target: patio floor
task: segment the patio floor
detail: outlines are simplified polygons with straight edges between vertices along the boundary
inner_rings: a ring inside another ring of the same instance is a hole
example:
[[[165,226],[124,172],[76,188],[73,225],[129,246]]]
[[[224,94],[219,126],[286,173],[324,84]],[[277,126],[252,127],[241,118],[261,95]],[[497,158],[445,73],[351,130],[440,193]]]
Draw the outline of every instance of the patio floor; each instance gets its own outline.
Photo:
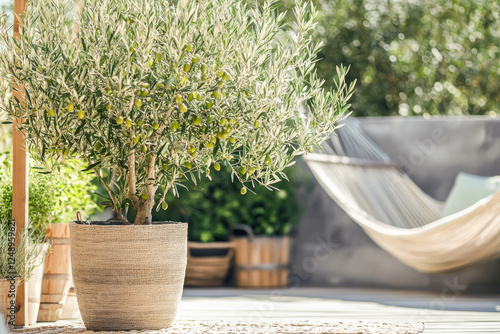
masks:
[[[264,290],[222,289],[186,289],[180,307],[177,319],[182,320],[196,319],[217,320],[279,321],[308,320],[324,322],[355,322],[359,321],[388,322],[424,322],[426,334],[437,333],[500,333],[500,295],[458,295],[451,293],[431,293],[427,292],[348,288],[311,288]]]
[[[216,289],[185,289],[176,320],[182,325],[192,321],[220,321],[256,323],[297,323],[306,321],[335,324],[342,323],[376,322],[384,325],[388,323],[408,323],[423,322],[425,326],[424,334],[437,333],[500,333],[500,295],[458,295],[450,293],[436,293],[371,289],[306,288],[294,289],[258,290],[245,290],[229,288],[218,288]],[[381,333],[375,330],[365,333]],[[65,333],[59,329],[53,332]],[[43,331],[43,333],[52,333],[51,331]]]

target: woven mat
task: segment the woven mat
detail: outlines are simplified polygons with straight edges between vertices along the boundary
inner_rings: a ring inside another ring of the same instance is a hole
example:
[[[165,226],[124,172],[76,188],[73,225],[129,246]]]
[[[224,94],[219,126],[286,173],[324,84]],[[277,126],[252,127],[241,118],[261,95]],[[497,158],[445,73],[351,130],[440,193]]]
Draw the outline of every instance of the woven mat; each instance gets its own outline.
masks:
[[[82,322],[74,322],[52,326],[39,326],[14,331],[14,333],[51,334],[88,334],[93,333],[106,334],[129,333],[154,334],[158,333],[179,334],[226,334],[247,333],[278,334],[311,333],[318,334],[322,333],[357,334],[411,334],[422,333],[424,329],[423,323],[391,323],[369,322],[345,322],[323,323],[306,321],[294,322],[249,322],[227,321],[175,321],[173,328],[162,330],[154,330],[111,332],[97,332],[85,330]]]

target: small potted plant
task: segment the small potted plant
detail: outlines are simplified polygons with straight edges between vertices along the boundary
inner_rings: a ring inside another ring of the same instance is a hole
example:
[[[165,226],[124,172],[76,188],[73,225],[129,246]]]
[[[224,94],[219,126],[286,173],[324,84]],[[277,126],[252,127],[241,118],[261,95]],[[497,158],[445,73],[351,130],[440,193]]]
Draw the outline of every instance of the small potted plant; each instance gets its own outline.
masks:
[[[11,220],[4,217],[0,217],[0,313],[11,327],[14,323],[16,310],[15,303],[15,298],[18,284],[24,281],[28,282],[36,272],[37,268],[41,267],[45,259],[44,256],[48,248],[43,243],[43,239],[36,235],[30,225],[20,234],[21,238],[18,249],[14,247],[15,239],[16,226]]]
[[[74,161],[65,161],[65,165],[52,173],[45,173],[39,168],[31,168],[29,178],[29,212],[30,228],[37,241],[44,241],[47,235],[52,248],[43,264],[35,269],[35,273],[29,281],[29,298],[28,323],[33,324],[38,321],[56,321],[58,316],[61,312],[62,305],[70,287],[70,253],[68,239],[68,225],[62,223],[69,223],[78,209],[90,214],[97,206],[90,192],[95,188],[91,183],[92,177],[82,173],[77,169],[82,169],[81,163]],[[12,219],[12,188],[11,165],[10,161],[6,159],[4,168],[0,168],[0,217]]]
[[[18,44],[9,33],[5,16],[0,25],[0,40],[6,48],[0,59],[0,70],[5,78],[12,81],[26,99],[21,103],[5,92],[4,105],[10,116],[24,119],[18,128],[26,134],[29,144],[42,159],[66,155],[80,157],[104,185],[117,221],[70,224],[72,271],[79,305],[85,326],[92,330],[156,329],[171,326],[182,293],[187,255],[187,224],[181,223],[151,222],[154,208],[168,208],[164,197],[170,192],[175,193],[187,178],[194,180],[218,171],[223,164],[229,167],[242,196],[256,184],[269,188],[284,177],[283,170],[292,163],[293,158],[310,150],[327,138],[334,129],[339,116],[346,112],[353,85],[345,86],[345,68],[338,68],[337,85],[334,90],[324,90],[314,68],[320,44],[313,44],[311,36],[317,11],[308,3],[295,7],[295,24],[288,26],[272,1],[267,1],[256,9],[235,0],[180,1],[176,2],[141,0],[84,0],[76,18],[77,34],[68,18],[73,2],[68,0],[42,1],[32,0],[24,14],[21,40]],[[126,198],[137,211],[134,222],[129,221],[121,209]]]
[[[54,190],[53,184],[55,180],[50,176],[33,173],[30,173],[29,194],[29,208],[30,234],[33,239],[33,247],[41,247],[42,250],[39,255],[37,262],[42,264],[33,269],[33,273],[28,281],[28,324],[33,324],[37,322],[38,313],[39,309],[45,260],[49,245],[44,243],[46,228],[51,219],[56,200],[54,199],[57,194]],[[12,179],[10,173],[10,169],[4,168],[0,168],[0,217],[7,219],[12,219]]]

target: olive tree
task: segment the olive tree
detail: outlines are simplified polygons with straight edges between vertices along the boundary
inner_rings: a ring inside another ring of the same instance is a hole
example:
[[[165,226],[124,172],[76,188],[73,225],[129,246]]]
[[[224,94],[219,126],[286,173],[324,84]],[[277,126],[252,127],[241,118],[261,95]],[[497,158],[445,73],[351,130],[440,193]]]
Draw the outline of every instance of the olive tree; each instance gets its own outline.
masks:
[[[312,43],[311,34],[316,25],[317,12],[310,3],[298,4],[293,10],[295,21],[288,25],[270,0],[253,9],[236,0],[183,0],[176,2],[145,0],[83,0],[78,11],[71,0],[32,0],[23,18],[24,28],[19,43],[9,35],[6,17],[0,23],[0,41],[3,45],[0,68],[4,78],[14,82],[13,88],[21,91],[25,98],[22,103],[5,91],[4,106],[10,116],[25,119],[19,128],[27,134],[30,146],[42,159],[75,156],[84,159],[106,188],[115,214],[124,224],[129,223],[121,211],[124,201],[128,198],[138,213],[134,224],[150,224],[152,208],[167,207],[164,196],[170,191],[176,193],[183,180],[210,177],[211,172],[220,170],[222,164],[229,165],[234,180],[242,184],[241,195],[256,184],[268,187],[285,177],[282,172],[296,156],[314,148],[330,135],[342,114],[346,114],[353,86],[345,83],[346,68],[337,68],[336,88],[326,91],[315,70],[316,55],[322,44]]]

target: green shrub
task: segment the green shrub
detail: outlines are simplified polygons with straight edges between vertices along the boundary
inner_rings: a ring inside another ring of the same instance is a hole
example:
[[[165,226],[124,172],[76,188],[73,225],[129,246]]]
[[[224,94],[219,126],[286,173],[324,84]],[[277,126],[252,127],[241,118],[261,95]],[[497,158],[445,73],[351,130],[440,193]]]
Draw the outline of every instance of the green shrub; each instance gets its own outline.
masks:
[[[29,217],[33,231],[38,236],[43,236],[47,224],[52,223],[67,223],[75,219],[76,211],[80,210],[83,215],[90,215],[97,207],[92,194],[96,187],[91,184],[92,177],[88,174],[85,174],[79,171],[84,168],[81,163],[73,161],[68,161],[60,170],[45,175],[35,168],[30,168],[29,183]],[[12,219],[12,179],[10,169],[10,164],[5,168],[0,168],[0,217],[4,217],[8,219]]]
[[[422,0],[418,1],[400,0],[377,1],[373,0],[337,0],[333,1],[317,1],[320,11],[320,24],[315,30],[317,38],[327,42],[319,54],[318,73],[332,85],[331,77],[335,71],[335,64],[350,64],[347,80],[359,79],[352,102],[354,115],[416,115],[426,113],[433,115],[462,114],[480,115],[498,112],[500,104],[500,10],[500,5],[497,1],[483,0],[476,1],[464,0]],[[284,1],[288,7],[291,1]]]
[[[301,208],[296,197],[296,190],[304,183],[295,166],[287,170],[289,181],[282,181],[275,186],[280,190],[269,191],[260,186],[256,186],[255,193],[248,193],[244,196],[240,196],[240,188],[238,184],[231,181],[230,168],[226,168],[217,173],[212,174],[212,182],[205,178],[195,185],[191,182],[187,189],[180,189],[180,196],[168,195],[169,206],[166,211],[162,210],[153,212],[153,221],[180,221],[189,223],[188,236],[189,241],[207,242],[228,240],[228,228],[235,224],[246,224],[252,227],[256,235],[284,235],[289,234],[293,226],[297,221]],[[132,219],[135,212],[131,211],[129,215]]]

